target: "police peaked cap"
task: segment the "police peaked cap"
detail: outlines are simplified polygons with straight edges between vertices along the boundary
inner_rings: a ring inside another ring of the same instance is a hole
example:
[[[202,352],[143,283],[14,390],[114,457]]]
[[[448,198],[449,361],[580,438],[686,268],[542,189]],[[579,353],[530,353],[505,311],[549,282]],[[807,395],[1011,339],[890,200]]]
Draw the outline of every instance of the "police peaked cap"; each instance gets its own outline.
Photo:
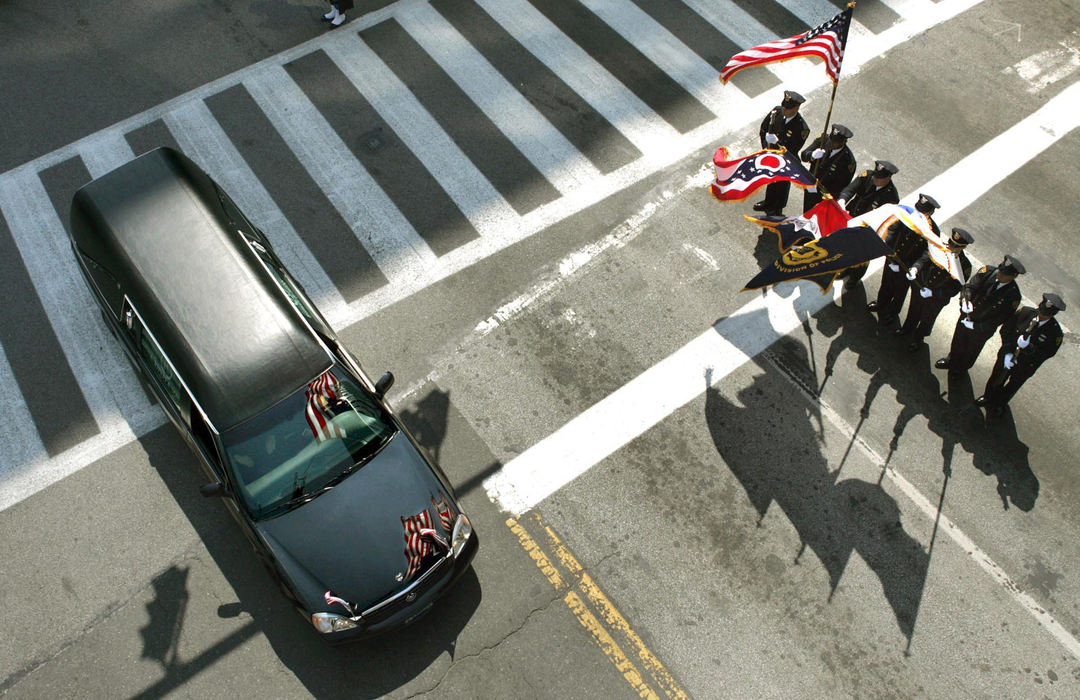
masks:
[[[881,178],[888,177],[898,172],[898,167],[889,161],[883,160],[877,160],[875,163],[875,168],[873,172],[873,176]]]
[[[784,90],[783,99],[780,106],[787,108],[795,107],[805,102],[805,98],[799,93],[789,90]]]
[[[961,228],[953,228],[948,243],[953,246],[962,247],[970,244],[974,241],[974,237],[967,231]]]
[[[846,139],[850,138],[854,135],[851,130],[845,126],[840,124],[834,124],[830,132],[830,138],[835,139]]]
[[[1039,305],[1038,309],[1041,314],[1052,316],[1061,310],[1065,310],[1066,306],[1062,298],[1058,295],[1054,293],[1044,293],[1042,296],[1042,301]]]
[[[1002,263],[997,268],[1006,275],[1017,275],[1026,273],[1026,269],[1020,261],[1011,255],[1005,255]]]
[[[920,193],[917,201],[915,205],[915,209],[924,213],[931,213],[940,207],[937,201],[932,197],[928,195]]]

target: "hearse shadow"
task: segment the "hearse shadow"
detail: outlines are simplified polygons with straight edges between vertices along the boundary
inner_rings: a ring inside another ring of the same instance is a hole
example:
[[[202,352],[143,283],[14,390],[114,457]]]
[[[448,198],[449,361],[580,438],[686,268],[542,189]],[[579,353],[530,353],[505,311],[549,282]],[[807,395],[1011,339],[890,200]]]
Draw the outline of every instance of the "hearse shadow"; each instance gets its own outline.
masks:
[[[199,535],[210,556],[236,594],[237,601],[220,605],[217,614],[222,618],[250,617],[250,621],[237,628],[234,621],[223,622],[222,628],[233,631],[191,660],[179,661],[177,654],[188,598],[187,569],[176,565],[154,579],[155,600],[147,605],[150,621],[140,632],[143,644],[142,657],[160,661],[166,675],[139,696],[158,697],[182,688],[187,681],[254,637],[263,635],[281,660],[313,696],[364,698],[386,695],[421,674],[444,652],[453,657],[458,636],[478,608],[482,597],[479,580],[471,567],[430,611],[408,627],[373,638],[330,647],[304,618],[297,613],[259,561],[242,532],[219,500],[202,498],[198,489],[206,481],[192,454],[170,425],[165,425],[139,439],[150,461]],[[407,426],[422,417],[425,427],[424,447],[437,455],[440,432],[439,400],[437,396],[411,414]]]

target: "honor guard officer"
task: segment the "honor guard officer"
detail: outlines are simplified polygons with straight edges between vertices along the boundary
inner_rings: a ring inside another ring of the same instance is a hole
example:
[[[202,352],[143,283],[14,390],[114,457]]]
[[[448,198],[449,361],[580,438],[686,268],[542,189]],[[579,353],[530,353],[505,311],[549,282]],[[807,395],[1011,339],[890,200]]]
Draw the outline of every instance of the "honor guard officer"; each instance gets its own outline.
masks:
[[[960,374],[973,366],[986,341],[992,336],[996,329],[1011,318],[1020,304],[1021,296],[1015,277],[1027,271],[1021,262],[1007,254],[1002,263],[996,267],[985,266],[973,275],[964,286],[961,295],[961,315],[955,326],[949,354],[935,363],[936,368],[949,370],[951,374]]]
[[[852,217],[859,216],[886,204],[899,204],[899,195],[891,176],[898,172],[898,167],[888,161],[879,160],[874,162],[874,169],[865,170],[843,189],[837,201]],[[860,264],[847,269],[836,278],[844,281],[844,290],[859,282],[866,272],[868,264]]]
[[[940,206],[933,197],[920,193],[914,209],[924,215],[930,227],[930,231],[916,232],[899,218],[889,226],[884,241],[894,251],[887,259],[876,300],[868,304],[867,308],[871,311],[878,313],[879,322],[886,324],[898,317],[911,286],[905,272],[912,268],[922,255],[927,252],[927,235],[940,236],[939,228],[932,218],[932,214]],[[918,225],[917,217],[913,217],[910,223]]]
[[[972,265],[963,250],[975,240],[970,233],[960,228],[953,228],[945,251],[928,249],[915,263],[908,272],[907,279],[911,281],[912,293],[906,318],[902,326],[895,331],[896,335],[910,334],[912,338],[907,347],[909,351],[917,351],[923,339],[932,332],[936,319],[950,299],[960,293],[963,283],[971,275]]]
[[[803,161],[811,164],[810,171],[818,180],[817,191],[804,190],[803,213],[822,201],[824,192],[836,198],[853,179],[856,167],[856,160],[846,141],[854,135],[845,125],[834,124],[827,138],[823,135],[815,139],[812,144],[803,151],[800,156]]]
[[[799,111],[801,104],[805,102],[805,97],[793,91],[786,90],[781,104],[773,108],[763,121],[758,132],[762,149],[783,149],[794,155],[799,152],[809,135],[809,127]],[[780,216],[787,204],[790,188],[790,181],[770,183],[765,189],[765,198],[754,205],[753,209],[771,216]]]
[[[1046,292],[1037,308],[1023,306],[1001,327],[1000,334],[1002,341],[994,368],[987,382],[983,395],[974,400],[977,405],[987,407],[988,412],[999,413],[1028,378],[1032,376],[1044,361],[1056,354],[1063,340],[1063,331],[1054,317],[1057,312],[1065,309],[1065,304],[1059,295]]]
[[[874,162],[874,168],[863,171],[843,189],[838,198],[838,203],[854,218],[886,204],[897,204],[900,200],[897,190],[891,176],[898,172],[898,167],[889,161],[879,160]]]

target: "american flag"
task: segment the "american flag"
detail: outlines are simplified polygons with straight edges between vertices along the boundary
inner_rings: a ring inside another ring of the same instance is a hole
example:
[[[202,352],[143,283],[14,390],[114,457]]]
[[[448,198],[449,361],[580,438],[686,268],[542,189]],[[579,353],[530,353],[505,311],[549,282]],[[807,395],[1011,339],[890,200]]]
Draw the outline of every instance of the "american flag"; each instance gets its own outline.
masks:
[[[329,402],[340,397],[340,385],[331,371],[327,371],[308,384],[305,391],[306,397],[305,418],[317,442],[322,442],[328,439],[345,437],[345,431],[331,422],[334,414],[329,410]]]
[[[454,511],[440,491],[437,501],[433,495],[431,501],[443,529],[447,535],[451,535],[453,531],[454,519]]]
[[[761,186],[780,181],[790,181],[803,188],[814,185],[816,180],[797,159],[782,151],[762,150],[745,157],[731,160],[726,147],[719,147],[713,156],[716,178],[709,188],[714,197],[722,201],[739,200],[744,199]]]
[[[432,517],[426,508],[413,516],[401,518],[404,531],[405,547],[404,552],[408,563],[408,567],[405,576],[406,580],[419,569],[423,558],[432,551],[433,545],[425,538],[420,535],[420,531],[424,529],[431,529],[433,524]]]
[[[828,75],[834,83],[838,80],[852,15],[851,5],[828,21],[806,32],[791,37],[770,42],[742,51],[731,58],[720,73],[720,81],[725,84],[734,74],[747,67],[763,65],[788,59],[805,57],[823,59]]]

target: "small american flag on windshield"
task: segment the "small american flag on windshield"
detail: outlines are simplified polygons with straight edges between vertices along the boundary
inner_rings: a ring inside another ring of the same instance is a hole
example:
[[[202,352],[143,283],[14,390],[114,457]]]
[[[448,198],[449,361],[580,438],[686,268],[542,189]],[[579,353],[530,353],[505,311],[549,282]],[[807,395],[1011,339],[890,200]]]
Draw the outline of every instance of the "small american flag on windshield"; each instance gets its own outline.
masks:
[[[321,442],[333,438],[343,438],[346,432],[331,422],[336,412],[332,408],[341,398],[341,387],[331,371],[327,371],[308,384],[305,391],[306,399],[305,417],[316,441]]]

